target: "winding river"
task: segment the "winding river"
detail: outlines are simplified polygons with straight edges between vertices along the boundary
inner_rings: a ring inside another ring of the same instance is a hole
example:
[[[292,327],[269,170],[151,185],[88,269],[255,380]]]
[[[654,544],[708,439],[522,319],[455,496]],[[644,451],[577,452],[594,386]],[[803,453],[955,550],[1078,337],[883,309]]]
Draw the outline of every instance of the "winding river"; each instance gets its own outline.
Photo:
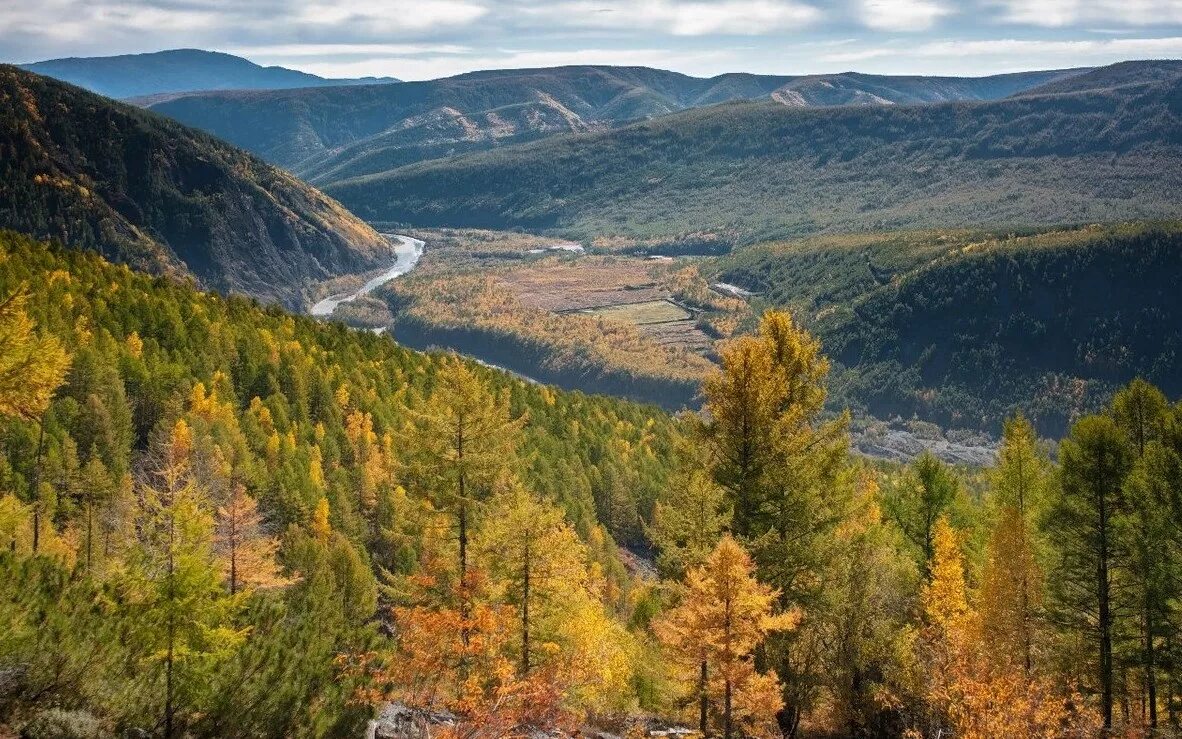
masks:
[[[386,234],[399,242],[392,247],[396,258],[392,266],[367,282],[356,293],[331,296],[315,304],[310,311],[311,315],[319,317],[327,317],[332,315],[340,304],[351,302],[395,278],[410,272],[416,266],[424,251],[425,243],[421,240],[398,234]]]

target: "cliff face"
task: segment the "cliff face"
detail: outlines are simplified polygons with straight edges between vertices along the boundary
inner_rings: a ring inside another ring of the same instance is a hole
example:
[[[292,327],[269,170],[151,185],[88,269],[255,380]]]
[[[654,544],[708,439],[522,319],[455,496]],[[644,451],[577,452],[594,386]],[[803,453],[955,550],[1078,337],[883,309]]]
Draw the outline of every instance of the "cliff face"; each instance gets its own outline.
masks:
[[[375,266],[390,257],[387,240],[334,201],[290,175],[212,137],[155,115],[13,67],[0,65],[0,226],[99,252],[112,259],[156,273],[190,274],[206,287],[224,292],[238,292],[296,307],[303,304],[302,290],[308,282]]]

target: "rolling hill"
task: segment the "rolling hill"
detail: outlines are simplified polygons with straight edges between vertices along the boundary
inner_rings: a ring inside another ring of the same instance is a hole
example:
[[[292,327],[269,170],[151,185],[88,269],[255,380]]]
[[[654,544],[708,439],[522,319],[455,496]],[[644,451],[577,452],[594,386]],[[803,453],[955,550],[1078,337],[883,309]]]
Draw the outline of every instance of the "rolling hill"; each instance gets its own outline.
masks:
[[[335,202],[286,173],[209,136],[159,116],[11,66],[0,66],[0,226],[102,253],[106,257],[158,273],[191,274],[207,287],[300,306],[307,281],[372,267],[388,256],[386,240]]]
[[[324,189],[365,219],[416,224],[550,230],[582,238],[606,233],[645,239],[708,232],[734,242],[751,242],[788,234],[1008,224],[1053,224],[1180,216],[1182,205],[1174,195],[1182,184],[1182,79],[1147,85],[969,103],[800,109],[769,102],[738,103],[688,111],[606,132],[568,136],[402,167],[391,172],[334,183]]]
[[[76,57],[48,60],[22,65],[23,69],[67,82],[112,98],[127,98],[198,90],[277,89],[397,82],[392,78],[329,79],[299,71],[276,66],[264,67],[234,55],[195,49],[177,49],[141,54],[100,57]]]
[[[1016,409],[1023,409],[1046,435],[1061,434],[1077,416],[1100,407],[1117,387],[1139,376],[1158,384],[1172,397],[1182,394],[1182,304],[1175,288],[1182,271],[1182,222],[1164,222],[1020,232],[944,231],[825,236],[746,247],[711,264],[713,276],[761,293],[761,301],[791,309],[818,336],[834,362],[832,403],[883,418],[916,416],[949,427],[1000,430],[1002,420]]]
[[[563,133],[603,130],[626,122],[734,100],[773,99],[794,108],[859,104],[906,104],[935,101],[997,99],[1083,70],[1036,72],[980,78],[890,77],[851,73],[800,77],[729,74],[703,79],[651,68],[576,66],[560,68],[484,71],[439,80],[380,87],[256,92],[207,92],[148,102],[151,109],[208,131],[284,167],[317,184],[386,171],[409,163],[497,147]]]

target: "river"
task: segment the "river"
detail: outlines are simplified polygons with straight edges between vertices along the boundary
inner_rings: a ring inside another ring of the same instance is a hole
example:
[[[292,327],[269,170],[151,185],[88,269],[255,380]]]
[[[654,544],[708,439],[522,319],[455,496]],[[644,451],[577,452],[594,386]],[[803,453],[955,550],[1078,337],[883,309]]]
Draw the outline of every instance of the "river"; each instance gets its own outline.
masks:
[[[356,293],[331,296],[315,304],[310,311],[311,315],[319,317],[327,317],[332,315],[340,304],[351,302],[371,292],[385,283],[414,269],[422,255],[425,245],[423,241],[399,234],[384,234],[399,241],[392,247],[396,258],[392,266],[377,276],[371,279]]]

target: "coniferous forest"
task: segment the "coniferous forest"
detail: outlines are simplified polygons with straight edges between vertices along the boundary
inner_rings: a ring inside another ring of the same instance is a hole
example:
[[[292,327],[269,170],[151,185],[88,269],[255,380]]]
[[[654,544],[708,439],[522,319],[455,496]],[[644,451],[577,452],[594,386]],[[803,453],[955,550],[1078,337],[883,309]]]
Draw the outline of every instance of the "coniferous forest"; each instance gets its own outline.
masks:
[[[1179,593],[1182,588],[1182,410],[1141,380],[1121,389],[1104,412],[1077,420],[1053,455],[1020,415],[1008,420],[997,463],[988,470],[957,470],[926,454],[907,466],[874,463],[848,453],[848,417],[824,414],[828,365],[821,345],[784,313],[768,312],[755,333],[731,341],[703,387],[704,410],[673,417],[652,407],[535,386],[449,355],[413,353],[380,336],[292,316],[241,298],[224,298],[7,232],[0,255],[0,405],[2,432],[0,709],[27,736],[94,736],[133,731],[169,736],[339,736],[359,733],[377,706],[392,702],[453,717],[440,736],[501,736],[593,726],[634,734],[648,719],[672,721],[718,736],[1092,736],[1106,726],[1130,735],[1171,730],[1180,719]],[[654,554],[656,572],[637,565],[630,550]]]
[[[59,0],[0,5],[0,739],[1182,739],[1182,89],[1182,62],[1112,55],[1182,53],[1182,14],[1175,1],[1031,3],[954,0],[654,0],[648,2],[221,0]],[[897,64],[930,71],[944,64],[980,76],[895,75]],[[665,57],[677,71],[597,63]],[[214,49],[148,49],[179,38]]]

